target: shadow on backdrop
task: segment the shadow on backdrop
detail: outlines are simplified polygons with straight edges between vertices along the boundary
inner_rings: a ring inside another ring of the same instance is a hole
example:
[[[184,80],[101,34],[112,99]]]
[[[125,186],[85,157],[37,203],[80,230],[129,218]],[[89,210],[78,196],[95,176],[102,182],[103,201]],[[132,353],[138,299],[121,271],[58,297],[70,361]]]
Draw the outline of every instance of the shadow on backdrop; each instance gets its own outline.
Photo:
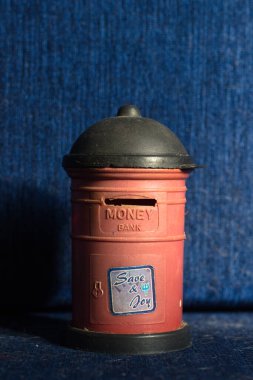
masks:
[[[70,315],[65,313],[46,313],[42,314],[34,313],[16,313],[8,314],[4,314],[0,316],[0,324],[1,334],[8,337],[8,335],[16,336],[16,337],[20,336],[29,337],[27,336],[35,337],[39,337],[51,343],[63,346],[67,328],[70,319]]]
[[[14,186],[2,181],[0,184],[1,195],[0,218],[0,244],[1,249],[0,260],[0,308],[3,310],[29,310],[48,306],[48,303],[57,286],[57,255],[59,248],[59,238],[63,225],[66,224],[65,211],[56,197],[47,192],[26,184],[21,184]]]

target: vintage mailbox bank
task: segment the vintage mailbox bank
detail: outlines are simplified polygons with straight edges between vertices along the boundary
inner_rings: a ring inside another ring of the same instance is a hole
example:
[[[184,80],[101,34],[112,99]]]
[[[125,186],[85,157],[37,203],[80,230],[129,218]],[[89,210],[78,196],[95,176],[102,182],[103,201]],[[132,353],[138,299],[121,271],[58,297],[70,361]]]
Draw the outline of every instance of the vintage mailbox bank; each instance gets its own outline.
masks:
[[[128,105],[120,108],[116,117],[107,118],[90,127],[79,137],[63,160],[63,166],[71,178],[72,206],[72,236],[73,316],[67,339],[70,345],[88,350],[132,354],[164,352],[188,347],[192,343],[188,326],[182,319],[183,295],[183,256],[185,235],[184,227],[186,180],[196,165],[176,136],[166,127],[154,120],[142,117],[135,106]]]

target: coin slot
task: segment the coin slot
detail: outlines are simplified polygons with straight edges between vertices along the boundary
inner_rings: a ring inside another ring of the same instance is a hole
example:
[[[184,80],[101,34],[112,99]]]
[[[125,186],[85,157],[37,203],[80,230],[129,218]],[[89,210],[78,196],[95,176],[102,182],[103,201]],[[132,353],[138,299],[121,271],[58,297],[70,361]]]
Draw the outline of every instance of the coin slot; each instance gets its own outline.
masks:
[[[146,198],[107,198],[105,199],[105,203],[106,205],[117,206],[140,206],[155,207],[157,203],[157,201],[156,199]]]

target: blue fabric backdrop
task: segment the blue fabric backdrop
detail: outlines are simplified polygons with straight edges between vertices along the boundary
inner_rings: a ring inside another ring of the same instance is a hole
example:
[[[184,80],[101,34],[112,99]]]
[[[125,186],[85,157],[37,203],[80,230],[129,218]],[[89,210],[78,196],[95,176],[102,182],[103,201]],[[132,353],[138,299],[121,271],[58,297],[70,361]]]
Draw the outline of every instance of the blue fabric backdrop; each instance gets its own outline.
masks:
[[[85,1],[57,0],[5,0],[0,3],[1,21],[0,26],[1,144],[0,221],[1,226],[0,265],[0,305],[5,306],[69,306],[71,301],[70,241],[69,234],[70,199],[69,180],[61,165],[62,156],[69,151],[72,143],[83,130],[101,118],[115,114],[119,105],[130,102],[139,106],[143,115],[154,118],[167,125],[178,135],[198,163],[207,165],[206,169],[195,171],[188,183],[188,212],[186,222],[187,241],[185,259],[185,304],[189,307],[253,307],[253,262],[252,247],[253,197],[252,193],[253,139],[253,1],[147,0],[138,1],[126,0]]]

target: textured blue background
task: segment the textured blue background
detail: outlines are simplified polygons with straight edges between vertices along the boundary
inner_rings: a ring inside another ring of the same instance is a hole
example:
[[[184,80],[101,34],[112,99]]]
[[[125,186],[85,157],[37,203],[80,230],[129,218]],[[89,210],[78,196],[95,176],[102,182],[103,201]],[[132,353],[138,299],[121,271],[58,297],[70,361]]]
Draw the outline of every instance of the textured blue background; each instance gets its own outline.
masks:
[[[130,102],[139,106],[143,115],[154,118],[167,125],[177,134],[198,163],[206,164],[208,168],[195,171],[188,183],[188,210],[186,228],[188,236],[185,259],[185,305],[189,307],[253,307],[253,262],[252,247],[253,197],[252,193],[253,139],[253,1],[144,0],[140,1],[123,0],[87,1],[53,0],[15,1],[5,0],[0,2],[1,21],[0,25],[1,135],[0,223],[1,227],[0,280],[1,306],[69,306],[71,301],[70,284],[70,250],[69,227],[70,203],[69,181],[61,166],[62,156],[69,151],[71,144],[84,129],[101,118],[115,114],[119,105]]]

